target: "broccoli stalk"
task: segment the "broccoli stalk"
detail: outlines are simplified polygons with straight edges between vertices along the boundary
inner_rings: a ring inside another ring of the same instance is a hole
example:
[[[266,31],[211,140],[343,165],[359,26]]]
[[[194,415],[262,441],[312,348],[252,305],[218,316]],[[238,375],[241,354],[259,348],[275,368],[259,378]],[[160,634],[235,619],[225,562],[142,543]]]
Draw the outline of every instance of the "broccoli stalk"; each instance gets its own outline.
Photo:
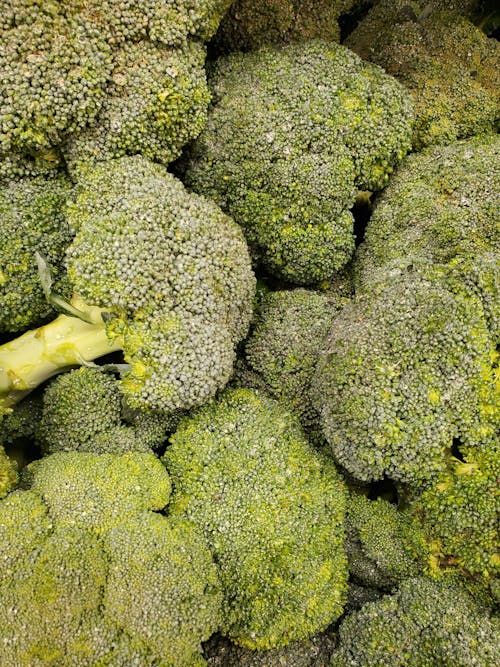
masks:
[[[62,314],[48,324],[29,331],[19,337],[0,346],[0,415],[11,408],[31,391],[45,381],[59,373],[93,360],[114,351],[121,350],[122,344],[120,337],[110,338],[106,330],[104,309],[86,304],[76,295],[70,304],[75,311],[75,315]],[[76,316],[76,312],[81,312],[81,317]]]

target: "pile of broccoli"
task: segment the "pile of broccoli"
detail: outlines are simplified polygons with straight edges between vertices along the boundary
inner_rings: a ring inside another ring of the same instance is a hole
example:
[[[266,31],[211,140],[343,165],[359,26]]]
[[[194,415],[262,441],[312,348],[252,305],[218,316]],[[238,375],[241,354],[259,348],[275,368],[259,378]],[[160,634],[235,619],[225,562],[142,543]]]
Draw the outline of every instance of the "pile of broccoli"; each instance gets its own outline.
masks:
[[[498,515],[500,466],[500,181],[498,13],[488,0],[411,2],[380,0],[0,0],[0,666],[7,667],[491,667],[500,663]]]

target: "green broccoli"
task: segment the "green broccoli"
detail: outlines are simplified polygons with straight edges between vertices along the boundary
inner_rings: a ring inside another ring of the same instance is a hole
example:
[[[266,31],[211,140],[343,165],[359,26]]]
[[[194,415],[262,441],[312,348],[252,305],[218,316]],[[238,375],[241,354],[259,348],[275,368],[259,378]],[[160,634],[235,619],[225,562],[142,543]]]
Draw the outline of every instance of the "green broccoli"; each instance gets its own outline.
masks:
[[[136,156],[103,163],[90,171],[79,183],[72,202],[68,204],[68,223],[76,235],[66,255],[68,277],[77,295],[72,301],[71,315],[62,315],[52,322],[0,347],[0,407],[5,411],[34,387],[60,371],[119,349],[123,352],[129,367],[119,384],[130,407],[171,412],[203,403],[229,380],[237,343],[245,336],[250,320],[255,283],[245,241],[239,227],[208,200],[188,193],[178,181],[162,167]]]
[[[498,647],[500,638],[498,619],[491,617],[486,609],[479,605],[464,591],[446,582],[439,583],[423,578],[407,579],[395,595],[385,596],[377,601],[368,603],[345,619],[340,626],[339,646],[334,652],[330,663],[331,667],[452,667],[490,667],[498,663],[500,658]]]
[[[324,433],[337,461],[355,477],[365,481],[381,479],[385,476],[397,481],[421,485],[446,467],[445,454],[452,448],[454,439],[460,438],[465,445],[478,448],[492,437],[497,428],[500,411],[499,396],[495,389],[495,361],[497,357],[480,298],[462,292],[460,281],[457,287],[444,269],[426,264],[422,268],[415,265],[400,270],[390,266],[380,280],[369,292],[360,293],[335,319],[312,383],[313,402],[320,415]]]
[[[339,41],[340,32],[337,20],[341,14],[346,12],[355,4],[357,0],[235,0],[222,21],[215,42],[219,49],[230,51],[246,51],[255,49],[270,43],[284,43],[319,38],[332,41]]]
[[[4,498],[16,485],[18,481],[17,465],[6,453],[4,447],[0,444],[0,499]]]
[[[115,378],[97,369],[84,367],[56,377],[45,390],[43,397],[43,411],[36,435],[44,453],[76,450],[98,453],[121,453],[127,451],[147,451],[159,447],[166,439],[168,433],[174,429],[176,414],[169,418],[159,413],[127,410]]]
[[[64,204],[71,190],[72,185],[62,173],[46,176],[17,178],[0,184],[0,331],[18,332],[39,324],[54,315],[54,310],[45,298],[34,258],[35,251],[41,252],[53,268],[54,289],[68,297],[71,292],[62,263],[65,251],[72,239],[73,235],[64,217]]]
[[[251,390],[242,389],[229,391],[182,421],[163,457],[175,488],[169,507],[170,516],[190,520],[202,530],[218,564],[224,595],[224,618],[220,631],[239,645],[254,649],[278,648],[296,640],[304,639],[325,628],[341,614],[347,590],[347,565],[343,548],[344,487],[331,461],[317,454],[306,440],[295,418],[278,403]]]
[[[499,68],[500,48],[496,39],[488,39],[481,30],[451,8],[450,3],[437,2],[437,11],[426,2],[412,3],[417,9],[416,14],[404,0],[381,0],[346,41],[346,45],[382,67],[408,88],[415,100],[414,146],[418,149],[431,144],[452,142],[457,139],[495,130],[500,116],[500,85]],[[418,14],[418,5],[424,13]]]
[[[296,290],[272,292],[264,296],[252,332],[245,345],[244,356],[249,369],[258,374],[258,379],[269,394],[275,398],[285,401],[289,407],[299,418],[308,435],[316,440],[320,439],[319,418],[310,400],[310,384],[320,350],[330,329],[337,310],[335,300],[328,295],[302,289]],[[243,375],[242,384],[248,380],[248,374]]]
[[[355,54],[336,44],[317,40],[278,48],[263,48],[255,52],[232,54],[217,61],[211,70],[210,83],[214,101],[206,126],[192,147],[185,165],[185,179],[189,187],[212,198],[244,228],[256,261],[261,260],[270,272],[286,280],[302,284],[313,284],[328,278],[348,261],[354,250],[353,219],[350,210],[355,201],[356,189],[379,189],[385,185],[394,166],[409,149],[413,114],[410,97],[400,85],[379,68],[362,62]]]
[[[202,535],[191,524],[173,521],[157,513],[168,503],[171,483],[163,465],[152,454],[99,455],[73,452],[55,454],[28,466],[24,482],[31,488],[13,492],[0,503],[0,538],[2,545],[2,567],[0,571],[0,661],[3,666],[36,665],[40,667],[73,664],[82,667],[101,665],[140,665],[144,667],[191,667],[200,661],[201,643],[217,629],[220,616],[221,593],[216,568]]]
[[[430,551],[422,527],[405,512],[399,510],[396,506],[381,498],[370,500],[362,494],[351,492],[347,506],[346,522],[347,530],[346,549],[351,577],[364,586],[380,589],[390,590],[403,580],[421,574],[424,570],[430,557]]]

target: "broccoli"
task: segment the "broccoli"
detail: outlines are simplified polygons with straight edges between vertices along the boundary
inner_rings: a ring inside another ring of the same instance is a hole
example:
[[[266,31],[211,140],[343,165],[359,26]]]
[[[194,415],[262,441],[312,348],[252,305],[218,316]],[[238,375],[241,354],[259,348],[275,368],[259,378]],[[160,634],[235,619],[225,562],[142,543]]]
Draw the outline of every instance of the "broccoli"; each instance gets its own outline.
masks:
[[[76,0],[43,2],[23,0],[8,2],[0,2],[1,25],[0,74],[2,81],[2,104],[0,112],[0,176],[40,174],[67,160],[75,174],[84,162],[140,153],[166,164],[179,155],[183,144],[198,134],[205,120],[209,97],[204,69],[205,48],[203,44],[215,31],[222,16],[230,4],[230,0],[177,0],[167,2],[131,0]]]
[[[171,412],[203,403],[230,379],[236,344],[246,335],[251,313],[255,282],[245,241],[239,227],[208,200],[188,193],[180,183],[162,167],[136,156],[104,163],[89,171],[76,188],[73,201],[68,204],[68,224],[76,234],[66,256],[68,277],[75,291],[69,316],[62,314],[51,323],[0,346],[0,407],[5,411],[33,388],[56,373],[119,349],[129,366],[119,385],[130,407]]]
[[[224,617],[220,631],[239,645],[253,649],[277,648],[308,637],[324,628],[341,615],[347,589],[347,566],[343,546],[344,487],[331,461],[315,452],[305,438],[295,418],[278,403],[251,390],[227,390],[218,400],[207,404],[193,415],[184,419],[172,437],[164,458],[174,489],[169,508],[170,516],[190,520],[202,530],[218,564],[224,595]]]
[[[17,465],[6,453],[4,447],[0,444],[0,499],[4,498],[16,485],[18,481]]]
[[[25,665],[73,665],[93,667],[97,665],[191,667],[201,659],[200,646],[218,627],[221,597],[216,568],[203,537],[193,526],[155,513],[168,503],[170,483],[163,465],[152,454],[99,455],[73,452],[55,454],[28,466],[25,482],[31,488],[13,492],[0,503],[0,532],[2,547],[0,575],[0,663],[6,667]]]
[[[102,453],[121,453],[127,451],[147,451],[159,447],[166,439],[168,433],[174,429],[176,414],[170,418],[158,413],[127,410],[115,378],[97,369],[84,367],[56,377],[49,385],[43,394],[43,411],[36,435],[44,453],[75,450]]]
[[[339,629],[339,646],[334,652],[330,663],[331,667],[433,667],[491,667],[499,662],[499,630],[498,619],[490,616],[485,608],[478,604],[463,590],[447,582],[436,582],[421,577],[405,580],[395,595],[388,595],[375,602],[368,603],[345,619]]]
[[[257,382],[273,397],[287,402],[290,408],[299,418],[303,427],[314,440],[320,439],[319,418],[311,403],[310,394],[310,384],[320,350],[330,329],[337,310],[335,300],[329,295],[298,288],[294,290],[272,292],[264,296],[251,335],[245,345],[244,356],[250,371],[258,374]],[[246,372],[241,379],[242,384],[251,380]]]
[[[348,261],[354,250],[353,219],[350,210],[355,201],[356,189],[378,189],[385,185],[394,166],[409,149],[413,114],[410,95],[394,80],[377,67],[362,62],[355,54],[336,44],[317,40],[279,48],[266,47],[251,53],[236,53],[217,60],[209,73],[213,102],[206,127],[192,146],[185,162],[185,180],[189,187],[212,198],[244,228],[256,261],[260,259],[271,273],[285,280],[301,284],[313,284],[328,278]]]
[[[351,492],[347,506],[346,522],[347,530],[346,549],[349,561],[349,568],[352,579],[371,588],[390,590],[403,580],[421,574],[424,570],[430,555],[424,532],[421,526],[409,516],[407,512],[402,511],[388,501],[381,498],[370,500],[362,494]]]
[[[388,478],[420,486],[444,469],[446,452],[452,448],[454,439],[460,438],[465,446],[479,447],[493,436],[497,428],[500,407],[495,385],[495,352],[481,300],[471,294],[464,294],[442,267],[425,264],[401,269],[389,268],[375,288],[357,295],[335,319],[312,381],[313,402],[320,415],[324,433],[337,461],[358,479],[367,481]]]
[[[495,130],[500,116],[500,78],[498,72],[500,48],[496,40],[487,38],[482,31],[465,18],[450,10],[449,3],[437,3],[447,11],[428,11],[423,15],[408,15],[409,3],[402,1],[382,0],[346,40],[346,45],[382,67],[408,88],[415,100],[415,120],[413,144],[418,149],[431,144],[452,142],[456,139]],[[419,2],[421,9],[427,4]]]
[[[214,42],[220,50],[237,51],[246,51],[255,49],[270,43],[284,43],[319,38],[332,41],[339,41],[340,33],[337,19],[354,5],[357,0],[235,0],[222,21]]]
[[[41,252],[54,269],[53,273],[54,289],[69,298],[71,291],[61,262],[66,249],[72,241],[73,235],[64,217],[64,204],[71,190],[71,184],[63,174],[58,173],[47,176],[16,178],[0,184],[0,331],[18,332],[41,323],[54,315],[54,310],[45,298],[34,258],[35,251]]]

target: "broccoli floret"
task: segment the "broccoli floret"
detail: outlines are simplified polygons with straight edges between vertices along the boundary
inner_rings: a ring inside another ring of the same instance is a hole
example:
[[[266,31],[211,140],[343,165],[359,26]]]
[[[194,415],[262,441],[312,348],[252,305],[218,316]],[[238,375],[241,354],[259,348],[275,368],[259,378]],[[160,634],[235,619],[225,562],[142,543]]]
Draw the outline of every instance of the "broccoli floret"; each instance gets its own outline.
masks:
[[[23,2],[12,8],[11,24],[1,32],[0,71],[3,101],[0,116],[0,155],[12,152],[31,153],[48,150],[61,143],[67,133],[79,130],[95,119],[106,93],[106,85],[111,69],[111,51],[105,35],[96,23],[78,15],[65,15],[61,2],[41,3]]]
[[[55,290],[67,296],[71,293],[62,263],[65,251],[73,237],[64,216],[64,204],[71,190],[71,184],[63,174],[56,174],[47,177],[21,178],[11,180],[0,184],[0,331],[16,332],[40,324],[43,320],[53,316],[55,312],[45,298],[34,258],[35,251],[40,252],[54,268],[53,277]]]
[[[192,526],[154,513],[168,503],[170,483],[164,466],[151,454],[99,455],[72,452],[55,454],[31,465],[24,479],[31,489],[11,493],[0,505],[0,537],[2,545],[0,576],[0,663],[8,667],[24,664],[43,666],[69,664],[88,667],[97,665],[191,667],[201,659],[200,644],[218,628],[221,598],[216,568],[202,535]]]
[[[344,487],[331,461],[317,454],[306,440],[295,418],[278,403],[251,390],[241,389],[224,392],[218,401],[211,402],[181,423],[164,455],[164,460],[171,476],[174,490],[169,508],[170,516],[190,520],[203,531],[218,565],[225,596],[222,632],[239,645],[254,649],[276,648],[307,637],[323,629],[341,615],[347,589],[347,567],[343,547]]]
[[[192,41],[182,50],[172,49],[146,41],[135,43],[126,43],[114,54],[113,69],[104,102],[97,121],[85,130],[69,137],[63,151],[71,172],[77,176],[79,168],[90,163],[137,153],[152,160],[166,164],[179,157],[183,145],[198,135],[206,121],[209,96],[204,69],[205,52],[203,46]]]
[[[17,465],[5,452],[4,447],[0,445],[0,499],[5,497],[16,485],[18,481]]]
[[[351,493],[348,501],[346,518],[347,534],[346,547],[351,577],[365,586],[380,589],[390,589],[405,579],[416,576],[422,573],[429,555],[429,551],[424,533],[420,525],[405,512],[399,510],[396,506],[381,498],[372,501],[360,493]]]
[[[500,103],[500,78],[498,73],[500,47],[495,39],[488,39],[482,31],[465,18],[450,11],[434,11],[422,17],[401,16],[401,5],[408,7],[408,3],[383,0],[364,21],[368,25],[348,36],[347,45],[359,54],[366,49],[367,31],[370,35],[369,59],[382,67],[407,87],[414,97],[416,117],[413,144],[418,149],[434,143],[450,143],[457,139],[494,130],[499,121]],[[356,47],[360,38],[360,50]]]
[[[87,321],[63,314],[51,323],[0,347],[0,403],[4,410],[35,386],[61,370],[121,348],[129,367],[119,385],[130,407],[170,412],[200,404],[226,384],[231,375],[236,345],[246,334],[251,314],[255,282],[245,241],[239,227],[214,204],[199,196],[189,194],[180,183],[162,167],[139,157],[127,157],[95,167],[78,186],[73,203],[68,204],[68,222],[76,235],[67,253],[68,276],[78,297],[73,300]],[[91,306],[80,303],[82,298]]]
[[[354,250],[353,219],[350,210],[355,201],[356,189],[377,189],[385,185],[392,169],[409,148],[412,120],[411,98],[398,83],[379,68],[362,62],[355,54],[336,44],[316,40],[280,48],[264,48],[247,54],[237,53],[218,59],[211,71],[210,79],[213,101],[207,124],[192,148],[186,163],[185,181],[195,190],[212,198],[244,228],[256,260],[261,260],[270,272],[286,280],[301,284],[312,284],[326,279],[348,261]]]
[[[500,329],[498,254],[500,250],[500,219],[498,211],[498,192],[500,188],[500,140],[496,135],[454,143],[443,147],[435,147],[407,157],[398,168],[386,190],[380,197],[367,227],[364,241],[359,247],[354,265],[357,289],[369,289],[379,269],[396,262],[402,266],[424,261],[452,267],[461,274],[464,290],[479,293],[487,309],[492,335],[497,336]]]
[[[56,377],[45,390],[43,398],[43,412],[36,434],[44,452],[49,453],[74,450],[98,453],[119,453],[127,451],[147,451],[159,447],[166,439],[167,435],[176,423],[160,413],[127,410],[123,403],[123,398],[115,378],[97,369],[84,367]]]
[[[499,662],[499,629],[498,620],[489,616],[488,612],[464,591],[447,583],[440,583],[422,578],[405,580],[396,595],[384,597],[378,601],[366,604],[363,608],[347,617],[339,628],[340,641],[330,663],[331,667],[433,667],[491,667]]]
[[[358,295],[335,319],[312,383],[313,401],[320,414],[324,433],[337,460],[356,478],[367,481],[381,479],[386,475],[393,480],[420,485],[445,467],[444,453],[452,449],[454,438],[460,438],[466,446],[479,447],[496,432],[500,406],[495,388],[494,349],[480,299],[456,289],[443,270],[428,265],[423,268],[387,272],[377,288]]]
[[[34,439],[42,416],[43,402],[40,392],[34,392],[19,403],[14,406],[14,409],[4,416],[0,424],[0,441],[5,445],[12,444],[18,441]]]
[[[341,14],[347,11],[355,4],[356,0],[235,0],[222,21],[215,42],[221,50],[234,51],[245,51],[252,50],[271,43],[284,43],[319,38],[332,41],[338,41],[340,36],[337,20]]]
[[[460,577],[463,582],[490,588],[494,596],[497,594],[499,557],[498,552],[498,518],[500,510],[498,483],[500,472],[500,444],[497,436],[481,447],[460,447],[456,453],[458,457],[451,455],[447,456],[447,467],[433,483],[429,483],[424,490],[413,498],[409,508],[410,513],[421,522],[432,550],[434,572],[443,571]]]
[[[328,295],[302,289],[273,292],[263,297],[253,331],[245,346],[244,356],[250,369],[258,374],[263,386],[270,395],[287,403],[292,411],[297,415],[308,434],[315,439],[320,439],[319,417],[311,403],[310,394],[310,384],[320,350],[330,329],[337,310],[335,302]],[[249,379],[247,374],[243,381]]]

